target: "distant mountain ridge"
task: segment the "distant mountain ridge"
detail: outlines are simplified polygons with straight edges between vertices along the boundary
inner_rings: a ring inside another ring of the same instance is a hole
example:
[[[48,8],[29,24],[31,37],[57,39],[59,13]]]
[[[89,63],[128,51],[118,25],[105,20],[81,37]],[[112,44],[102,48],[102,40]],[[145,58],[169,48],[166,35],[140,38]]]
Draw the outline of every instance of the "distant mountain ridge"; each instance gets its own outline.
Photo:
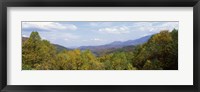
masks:
[[[148,39],[153,35],[147,35],[149,36],[145,36],[138,39],[125,41],[124,42],[120,41],[115,41],[111,43],[103,45],[95,46],[83,46],[79,47],[79,49],[84,50],[89,49],[93,51],[94,50],[98,50],[112,48],[121,48],[127,46],[137,45],[142,44],[148,41]]]
[[[133,48],[137,45],[142,44],[148,41],[152,35],[147,35],[149,36],[145,36],[134,40],[120,41],[115,41],[111,43],[103,45],[95,46],[81,46],[77,48],[73,48],[75,49],[86,50],[88,49],[91,50],[94,54],[98,56],[99,55],[102,53],[108,53],[119,50],[127,50],[131,48]],[[56,44],[51,43],[53,44],[51,45],[54,45],[59,53],[60,51],[64,50],[73,50],[66,47]],[[25,37],[22,37],[22,42],[26,41],[29,38]]]
[[[142,44],[146,42],[150,39],[152,35],[147,35],[149,36],[145,36],[134,40],[122,41],[124,42],[120,41],[115,41],[111,43],[103,45],[95,46],[82,46],[77,49],[84,50],[90,49],[96,56],[101,56],[101,55],[110,53],[118,51],[123,51],[132,50],[134,49],[136,45]]]

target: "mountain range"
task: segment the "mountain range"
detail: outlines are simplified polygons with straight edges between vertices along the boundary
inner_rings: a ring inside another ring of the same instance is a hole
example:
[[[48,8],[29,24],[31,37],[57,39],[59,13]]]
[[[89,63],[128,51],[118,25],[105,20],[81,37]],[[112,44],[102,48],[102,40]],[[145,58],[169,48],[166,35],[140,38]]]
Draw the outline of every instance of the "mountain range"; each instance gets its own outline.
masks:
[[[125,42],[119,41],[115,41],[111,43],[103,45],[95,46],[83,46],[79,47],[79,49],[84,50],[89,49],[93,51],[93,50],[97,50],[98,48],[98,50],[112,48],[122,48],[122,47],[134,45],[134,46],[140,44],[142,44],[148,41],[148,39],[153,35],[147,35],[149,36],[145,36],[141,38],[133,40],[123,41]]]
[[[95,46],[81,46],[77,48],[74,49],[87,50],[87,49],[91,50],[96,56],[97,54],[97,56],[103,53],[109,53],[113,52],[117,50],[117,51],[122,50],[120,51],[125,51],[135,47],[137,45],[142,44],[148,41],[152,35],[147,35],[149,36],[145,36],[138,39],[133,40],[121,41],[115,41],[111,43],[103,45]],[[55,46],[58,52],[59,52],[63,50],[73,50],[68,48],[67,48],[63,46],[56,44],[51,44]],[[22,42],[23,42],[29,38],[26,37],[22,37]]]
[[[147,35],[149,36],[145,36],[138,39],[125,41],[115,41],[111,43],[103,45],[95,46],[81,46],[77,49],[83,50],[87,50],[88,49],[92,51],[95,55],[99,56],[99,55],[111,53],[117,51],[126,51],[132,49],[134,49],[135,46],[141,44],[142,44],[148,41],[152,35]]]

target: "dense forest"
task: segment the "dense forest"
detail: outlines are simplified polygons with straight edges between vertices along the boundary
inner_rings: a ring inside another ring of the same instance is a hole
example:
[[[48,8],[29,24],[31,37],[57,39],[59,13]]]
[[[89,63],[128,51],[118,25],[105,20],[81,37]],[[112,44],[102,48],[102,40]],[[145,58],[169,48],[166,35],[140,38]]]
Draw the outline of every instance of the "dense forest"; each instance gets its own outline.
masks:
[[[23,41],[22,48],[22,70],[177,70],[178,68],[178,30],[175,29],[170,32],[166,30],[162,31],[159,33],[152,35],[148,41],[142,44],[135,46],[131,46],[125,47],[112,51],[107,51],[107,52],[97,56],[90,51],[89,49],[85,50],[75,49],[58,50],[55,46],[48,41],[46,40],[42,40],[38,32],[32,32],[30,36],[27,40]]]

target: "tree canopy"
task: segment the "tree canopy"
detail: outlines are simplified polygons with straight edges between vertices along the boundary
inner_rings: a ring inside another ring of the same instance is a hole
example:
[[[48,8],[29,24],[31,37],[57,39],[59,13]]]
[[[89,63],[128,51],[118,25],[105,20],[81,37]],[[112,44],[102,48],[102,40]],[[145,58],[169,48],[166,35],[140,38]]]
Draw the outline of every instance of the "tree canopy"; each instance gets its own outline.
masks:
[[[57,51],[55,46],[50,43],[50,42],[46,40],[42,40],[38,32],[35,31],[31,33],[30,37],[22,43],[22,69],[25,70],[177,70],[178,68],[178,30],[175,29],[170,32],[166,30],[162,31],[159,33],[152,35],[152,36],[146,43],[138,45],[133,47],[129,47],[129,50],[124,50],[120,49],[115,51],[111,53],[107,53],[107,54],[104,53],[100,56],[95,56],[89,49],[87,50],[82,51],[79,49],[69,50]]]

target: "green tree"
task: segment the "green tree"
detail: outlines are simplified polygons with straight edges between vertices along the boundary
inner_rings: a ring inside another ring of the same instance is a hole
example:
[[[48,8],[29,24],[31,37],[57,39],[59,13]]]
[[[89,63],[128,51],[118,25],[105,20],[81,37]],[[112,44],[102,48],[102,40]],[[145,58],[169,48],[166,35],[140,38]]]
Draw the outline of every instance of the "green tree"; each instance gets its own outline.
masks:
[[[51,45],[48,41],[44,40],[41,40],[40,36],[39,36],[38,32],[32,32],[29,39],[24,42],[22,46],[22,67],[24,70],[35,69],[53,69],[53,66],[51,64],[55,63],[55,62],[54,58],[56,57],[55,48],[55,47]]]
[[[178,30],[175,30],[175,28],[172,32],[166,31],[162,31],[159,33],[152,36],[148,41],[148,42],[142,45],[137,47],[134,52],[135,57],[133,60],[133,65],[137,67],[139,69],[155,69],[156,66],[156,69],[176,69],[178,68],[178,38]],[[156,64],[160,64],[159,65],[155,65]],[[155,64],[153,65],[151,64]]]
[[[82,51],[78,49],[70,50],[65,50],[57,52],[55,46],[50,43],[49,41],[41,39],[38,32],[32,32],[29,39],[22,43],[22,69],[25,70],[137,70],[135,69],[144,70],[154,70],[163,69],[165,70],[178,69],[178,30],[173,28],[172,32],[170,32],[166,30],[159,33],[153,35],[146,43],[136,46],[132,46],[125,48],[121,48],[114,51],[111,49],[107,51],[105,50],[101,52],[98,56],[96,56],[89,50]]]

